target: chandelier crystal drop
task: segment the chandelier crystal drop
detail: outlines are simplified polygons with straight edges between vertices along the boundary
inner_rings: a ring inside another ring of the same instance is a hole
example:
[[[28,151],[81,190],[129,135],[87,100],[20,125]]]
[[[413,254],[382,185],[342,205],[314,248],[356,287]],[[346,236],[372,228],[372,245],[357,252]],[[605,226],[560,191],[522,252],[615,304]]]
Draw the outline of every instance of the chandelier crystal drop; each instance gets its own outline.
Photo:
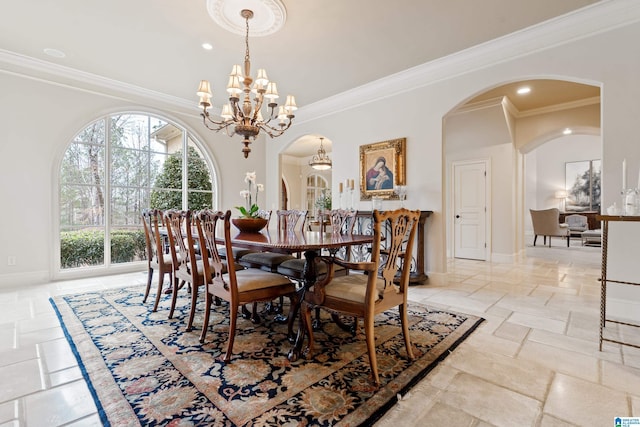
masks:
[[[227,90],[229,94],[229,102],[223,106],[220,114],[221,120],[216,120],[212,118],[208,109],[211,105],[212,94],[209,81],[201,80],[197,93],[200,98],[199,104],[202,109],[201,115],[204,124],[208,129],[216,131],[225,130],[229,137],[237,134],[242,136],[244,146],[242,150],[246,159],[251,151],[250,144],[258,135],[262,131],[273,138],[280,136],[291,126],[294,113],[297,108],[294,96],[287,95],[285,104],[279,107],[276,101],[279,97],[276,82],[270,82],[264,69],[258,69],[255,81],[251,78],[250,69],[249,38],[249,21],[253,16],[253,11],[244,8],[240,13],[246,22],[246,27],[244,69],[239,65],[234,65],[228,79]],[[265,115],[261,111],[266,97],[267,103]],[[251,98],[253,92],[253,105]]]
[[[323,142],[324,138],[320,137],[320,147],[316,155],[315,154],[309,162],[309,165],[313,168],[317,170],[326,170],[331,169],[332,165],[332,161],[327,154],[323,146]]]

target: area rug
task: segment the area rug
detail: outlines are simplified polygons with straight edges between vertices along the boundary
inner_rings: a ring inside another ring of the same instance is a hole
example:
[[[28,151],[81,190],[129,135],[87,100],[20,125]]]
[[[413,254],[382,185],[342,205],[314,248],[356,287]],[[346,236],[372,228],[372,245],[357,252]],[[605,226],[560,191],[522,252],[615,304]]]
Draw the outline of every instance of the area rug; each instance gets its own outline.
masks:
[[[152,299],[142,304],[144,287],[130,287],[56,297],[51,301],[94,399],[104,426],[160,425],[177,426],[209,425],[220,426],[348,426],[371,425],[396,403],[398,394],[402,395],[427,374],[473,331],[484,320],[474,316],[431,308],[413,303],[409,304],[410,332],[416,360],[407,360],[397,309],[376,317],[377,353],[381,384],[378,389],[372,386],[364,336],[342,330],[326,316],[315,335],[316,345],[313,357],[292,362],[287,359],[289,348],[285,325],[273,321],[271,315],[264,315],[259,325],[240,317],[232,359],[228,364],[218,360],[225,350],[228,333],[227,304],[213,308],[205,343],[199,342],[204,302],[200,303],[193,332],[185,332],[190,297],[185,291],[179,296],[174,319],[167,319],[169,301],[165,299],[156,313],[151,312]]]

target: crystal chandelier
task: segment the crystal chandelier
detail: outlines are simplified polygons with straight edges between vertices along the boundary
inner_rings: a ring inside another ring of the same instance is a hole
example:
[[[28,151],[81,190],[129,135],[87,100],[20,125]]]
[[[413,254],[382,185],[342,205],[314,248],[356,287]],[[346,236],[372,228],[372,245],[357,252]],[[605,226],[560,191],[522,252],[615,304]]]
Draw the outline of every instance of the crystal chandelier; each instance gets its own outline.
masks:
[[[277,100],[279,96],[275,82],[269,82],[265,69],[258,69],[255,83],[250,74],[249,35],[249,21],[253,16],[253,11],[245,9],[239,13],[246,21],[246,26],[244,70],[238,65],[234,65],[227,84],[227,91],[229,95],[229,102],[223,106],[220,116],[220,121],[213,119],[208,110],[211,105],[212,94],[209,81],[201,80],[197,93],[200,98],[199,104],[202,109],[201,115],[205,126],[210,130],[219,131],[224,129],[229,137],[237,134],[242,136],[244,146],[242,150],[246,159],[251,151],[249,146],[262,130],[272,138],[281,135],[291,126],[294,112],[297,108],[294,96],[287,95],[285,105],[278,108]],[[261,111],[265,97],[268,101],[266,121]],[[252,104],[250,93],[254,94]],[[279,123],[269,124],[277,119]]]
[[[332,161],[327,154],[323,146],[323,137],[320,137],[320,147],[316,155],[315,154],[309,162],[309,165],[313,168],[317,170],[326,170],[331,169],[332,165]]]

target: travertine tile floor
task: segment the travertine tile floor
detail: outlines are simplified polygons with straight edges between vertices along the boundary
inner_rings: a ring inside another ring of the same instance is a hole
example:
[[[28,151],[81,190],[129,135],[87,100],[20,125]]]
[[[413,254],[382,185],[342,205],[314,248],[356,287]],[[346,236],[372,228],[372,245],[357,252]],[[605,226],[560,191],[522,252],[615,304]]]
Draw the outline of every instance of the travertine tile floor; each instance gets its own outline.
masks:
[[[600,249],[577,246],[570,247],[528,247],[526,257],[514,263],[502,264],[465,260],[451,260],[445,283],[410,288],[410,299],[431,305],[483,316],[487,321],[378,422],[376,426],[599,426],[613,426],[614,416],[640,416],[640,351],[631,347],[606,343],[601,353],[598,348]],[[0,426],[88,426],[100,424],[94,404],[48,300],[49,296],[86,290],[145,283],[146,274],[135,273],[122,275],[61,282],[10,290],[0,289]],[[640,342],[640,330],[622,330],[610,325],[611,333]]]

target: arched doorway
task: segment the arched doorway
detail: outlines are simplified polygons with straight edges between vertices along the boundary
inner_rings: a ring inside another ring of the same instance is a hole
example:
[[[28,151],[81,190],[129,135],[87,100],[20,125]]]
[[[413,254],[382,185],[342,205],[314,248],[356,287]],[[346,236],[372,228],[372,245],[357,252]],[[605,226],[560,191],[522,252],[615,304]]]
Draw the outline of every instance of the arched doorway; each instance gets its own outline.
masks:
[[[546,135],[561,135],[565,128],[583,129],[587,128],[600,130],[600,86],[555,79],[531,79],[511,82],[488,89],[471,97],[445,116],[443,127],[443,153],[446,170],[445,179],[446,226],[447,257],[454,257],[455,228],[456,214],[454,205],[455,193],[451,164],[462,161],[489,160],[492,174],[488,186],[489,197],[487,201],[486,234],[485,244],[489,252],[488,260],[511,262],[524,248],[525,199],[529,186],[526,180],[531,178],[525,174],[524,152],[529,145]],[[519,94],[518,90],[524,87],[530,88],[528,93]]]

